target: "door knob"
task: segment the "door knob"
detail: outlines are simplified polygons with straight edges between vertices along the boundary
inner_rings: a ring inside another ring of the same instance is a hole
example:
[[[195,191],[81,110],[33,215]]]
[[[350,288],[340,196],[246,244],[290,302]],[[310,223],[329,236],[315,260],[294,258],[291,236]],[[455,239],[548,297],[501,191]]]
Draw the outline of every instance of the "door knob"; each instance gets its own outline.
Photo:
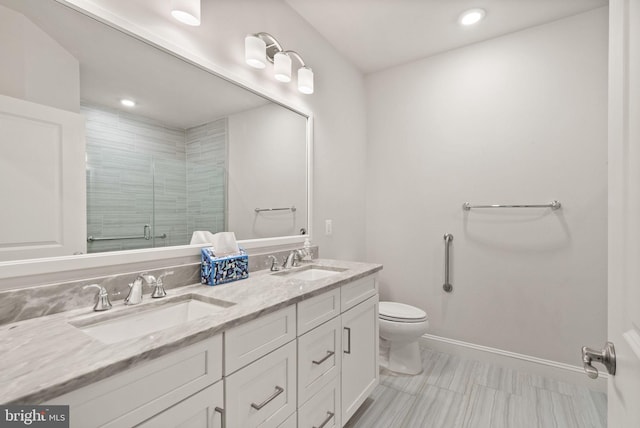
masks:
[[[602,350],[594,350],[585,346],[582,349],[582,358],[585,371],[590,378],[595,379],[598,377],[598,371],[592,364],[592,362],[598,362],[603,364],[610,375],[615,375],[616,369],[616,358],[614,344],[608,341]]]

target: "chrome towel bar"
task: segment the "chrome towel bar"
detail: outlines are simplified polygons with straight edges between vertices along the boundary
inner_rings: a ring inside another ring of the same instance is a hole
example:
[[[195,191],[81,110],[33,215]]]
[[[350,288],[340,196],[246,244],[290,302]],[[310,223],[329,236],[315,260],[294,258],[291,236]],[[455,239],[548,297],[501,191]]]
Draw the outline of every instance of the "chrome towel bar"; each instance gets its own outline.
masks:
[[[294,212],[297,210],[295,206],[290,206],[292,207],[276,208],[255,208],[255,212],[257,213],[267,211],[278,211],[291,210],[289,211]]]
[[[561,208],[561,204],[558,200],[554,200],[547,204],[532,204],[510,205],[504,205],[500,204],[490,205],[472,205],[468,202],[465,202],[462,207],[464,210],[468,211],[472,209],[481,208],[550,208],[554,210]]]

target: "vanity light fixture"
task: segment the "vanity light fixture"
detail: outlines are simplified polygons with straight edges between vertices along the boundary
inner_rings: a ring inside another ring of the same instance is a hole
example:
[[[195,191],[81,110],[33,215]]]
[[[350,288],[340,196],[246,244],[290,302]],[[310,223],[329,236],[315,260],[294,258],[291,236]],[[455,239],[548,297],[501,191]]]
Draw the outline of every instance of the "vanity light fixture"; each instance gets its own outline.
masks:
[[[246,36],[245,41],[245,60],[248,65],[255,68],[262,69],[266,67],[267,61],[274,64],[274,75],[275,79],[281,82],[290,82],[292,79],[292,59],[295,58],[301,65],[297,72],[298,90],[305,94],[312,94],[314,91],[314,82],[313,71],[307,66],[302,58],[297,52],[289,50],[284,50],[278,41],[268,33],[261,32]]]
[[[200,0],[171,0],[171,15],[177,20],[185,24],[192,26],[199,26],[201,22],[201,7]]]
[[[134,100],[128,99],[121,99],[120,101],[123,106],[130,107],[135,107],[136,103]]]
[[[484,9],[476,8],[465,11],[461,14],[458,20],[459,24],[465,26],[469,26],[477,23],[485,17],[486,13]]]

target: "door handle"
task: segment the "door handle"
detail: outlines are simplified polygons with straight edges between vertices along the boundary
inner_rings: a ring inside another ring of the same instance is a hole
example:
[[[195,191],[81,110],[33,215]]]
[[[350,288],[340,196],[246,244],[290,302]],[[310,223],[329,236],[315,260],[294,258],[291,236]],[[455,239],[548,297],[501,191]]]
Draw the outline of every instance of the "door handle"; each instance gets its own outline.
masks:
[[[616,371],[616,360],[615,349],[613,343],[607,342],[602,350],[594,350],[585,346],[582,349],[582,357],[585,373],[592,379],[596,379],[598,376],[598,371],[592,364],[592,362],[598,362],[603,364],[610,375],[615,375]]]

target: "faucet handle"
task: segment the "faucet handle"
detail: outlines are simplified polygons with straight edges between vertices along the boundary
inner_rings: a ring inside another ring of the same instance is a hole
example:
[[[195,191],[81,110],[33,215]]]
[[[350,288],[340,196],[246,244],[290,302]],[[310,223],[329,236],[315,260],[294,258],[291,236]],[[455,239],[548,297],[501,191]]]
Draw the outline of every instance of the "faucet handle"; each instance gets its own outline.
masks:
[[[90,284],[83,286],[83,289],[92,288],[98,288],[99,290],[96,296],[96,302],[93,309],[95,311],[105,311],[111,309],[112,307],[107,290],[103,286],[96,284]]]
[[[157,282],[156,277],[153,275],[148,274],[147,272],[142,272],[144,273],[139,274],[138,279],[141,278],[146,284],[150,286],[154,286]]]
[[[174,275],[174,271],[164,271],[157,279],[157,284],[160,286],[164,285],[163,284],[164,278],[165,278],[170,275]]]
[[[166,297],[167,294],[164,288],[164,283],[163,281],[165,277],[169,275],[173,275],[175,273],[172,271],[167,271],[158,276],[157,280],[151,276],[154,280],[153,290],[151,296],[153,298],[159,298]]]
[[[277,257],[274,255],[269,255],[268,257],[271,261],[271,265],[270,270],[273,271],[278,271],[280,270],[280,266],[279,266]]]

